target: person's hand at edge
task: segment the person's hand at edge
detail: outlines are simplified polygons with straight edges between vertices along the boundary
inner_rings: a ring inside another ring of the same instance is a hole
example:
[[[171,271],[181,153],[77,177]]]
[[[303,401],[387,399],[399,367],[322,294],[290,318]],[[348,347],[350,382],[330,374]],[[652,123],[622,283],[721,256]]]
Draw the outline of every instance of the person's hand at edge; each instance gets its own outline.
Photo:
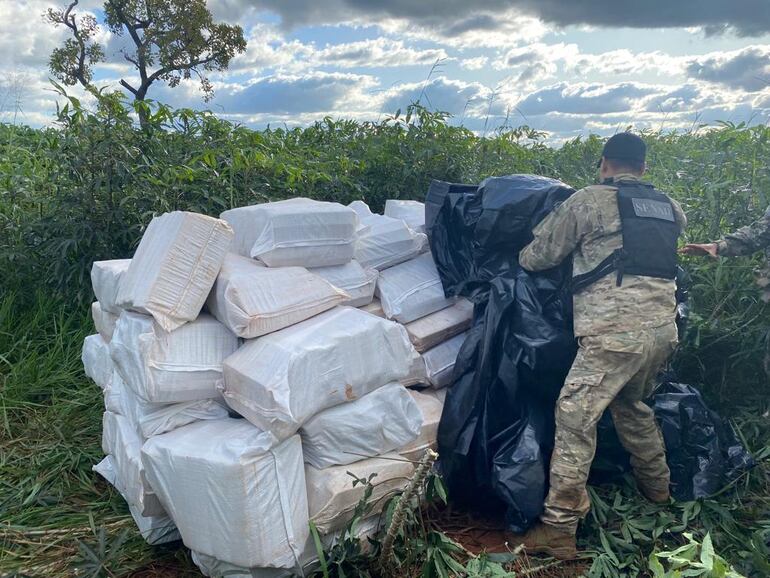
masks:
[[[704,244],[687,244],[678,251],[680,254],[696,256],[703,256],[707,255],[717,259],[718,255],[718,247],[717,243],[706,243]]]

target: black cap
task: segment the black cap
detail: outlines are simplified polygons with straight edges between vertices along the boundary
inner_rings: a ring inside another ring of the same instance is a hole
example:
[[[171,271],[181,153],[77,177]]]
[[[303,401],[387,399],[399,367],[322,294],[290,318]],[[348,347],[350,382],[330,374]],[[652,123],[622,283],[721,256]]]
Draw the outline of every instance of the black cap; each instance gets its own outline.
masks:
[[[646,154],[646,145],[640,137],[629,132],[624,132],[616,134],[607,140],[602,151],[602,157],[613,160],[628,161],[632,161],[641,163],[645,162]],[[601,158],[600,160],[597,166],[601,165]]]

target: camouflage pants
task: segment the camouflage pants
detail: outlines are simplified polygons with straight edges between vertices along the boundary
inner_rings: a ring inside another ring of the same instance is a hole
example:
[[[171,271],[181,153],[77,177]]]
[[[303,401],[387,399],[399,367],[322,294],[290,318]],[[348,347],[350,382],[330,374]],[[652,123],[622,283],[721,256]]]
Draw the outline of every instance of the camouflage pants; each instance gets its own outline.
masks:
[[[666,464],[663,441],[652,411],[642,400],[651,394],[657,372],[673,351],[677,343],[676,326],[672,323],[662,327],[624,333],[580,338],[580,348],[557,401],[555,446],[550,466],[550,488],[541,521],[575,533],[579,519],[588,512],[590,505],[586,487],[589,470],[595,454],[597,423],[606,409],[610,409],[620,441],[631,455],[631,464],[637,480],[651,489],[668,489],[670,472]]]

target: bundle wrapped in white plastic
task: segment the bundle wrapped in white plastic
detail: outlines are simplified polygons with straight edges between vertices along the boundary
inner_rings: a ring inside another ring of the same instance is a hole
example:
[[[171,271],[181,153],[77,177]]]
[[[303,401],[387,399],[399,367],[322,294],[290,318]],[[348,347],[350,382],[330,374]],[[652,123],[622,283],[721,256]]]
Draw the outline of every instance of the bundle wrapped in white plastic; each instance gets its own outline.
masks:
[[[142,459],[148,478],[175,521],[186,546],[202,554],[220,559],[241,567],[291,568],[298,564],[304,546],[309,536],[307,498],[300,436],[294,436],[274,447],[274,438],[242,419],[229,419],[197,422],[162,435],[149,438],[142,450]]]
[[[380,300],[375,297],[370,303],[364,306],[360,307],[361,310],[376,316],[380,317],[385,318],[385,314],[382,307]]]
[[[337,266],[313,268],[308,270],[322,277],[336,287],[347,293],[351,297],[340,304],[354,307],[362,307],[372,302],[378,274],[378,270],[372,268],[364,269],[357,261],[353,260],[346,264]]]
[[[420,354],[419,354],[413,358],[413,362],[410,368],[409,374],[405,377],[399,380],[399,383],[406,387],[414,386],[420,384],[427,384],[427,372],[424,360]]]
[[[376,293],[380,300],[386,316],[390,319],[395,319],[401,323],[408,323],[442,309],[453,305],[454,299],[445,298],[441,281],[431,254],[425,253],[415,258],[380,272],[377,284]]]
[[[421,391],[410,390],[409,392],[419,408],[423,417],[423,423],[418,437],[412,442],[398,450],[399,454],[410,461],[416,462],[420,460],[428,448],[436,450],[438,428],[443,409],[443,400],[439,399],[434,390],[425,390]]]
[[[168,515],[152,516],[143,516],[136,507],[129,505],[129,510],[136,524],[140,534],[149,545],[158,545],[179,540],[180,536],[178,531],[173,521]],[[108,455],[91,469],[96,472],[119,491],[118,487],[117,476],[112,456]]]
[[[233,239],[233,232],[230,226],[222,220],[195,213],[176,211],[154,218],[147,228],[128,268],[119,283],[118,303],[120,307],[152,315],[163,329],[171,331],[197,318],[214,282]]]
[[[355,259],[364,267],[382,270],[410,259],[419,254],[425,243],[426,237],[421,233],[416,233],[409,228],[404,221],[372,213],[363,201],[355,201],[348,206],[355,210],[365,228],[358,231],[355,247]]]
[[[387,500],[396,492],[404,489],[414,471],[414,466],[397,453],[390,453],[381,457],[364,459],[348,465],[330,467],[322,469],[309,465],[305,466],[310,521],[314,523],[322,535],[343,528],[353,516],[355,509],[365,490],[364,484],[353,485],[354,478],[350,474],[360,479],[368,479],[373,474],[377,475],[370,481],[374,489],[369,501],[371,514],[379,513]]]
[[[388,199],[385,204],[384,215],[389,217],[403,220],[414,232],[425,233],[425,206],[422,202],[411,200]]]
[[[336,465],[350,464],[363,458],[377,456],[407,445],[419,435],[422,424],[422,415],[417,405],[405,387],[398,383],[391,383],[365,395],[356,401],[326,409],[308,420],[300,429],[305,462],[317,468],[324,468]]]
[[[312,273],[303,267],[291,267],[269,268],[263,266],[253,259],[230,253],[226,258],[207,303],[210,312],[239,337],[250,339],[290,326],[332,308],[348,299],[348,294],[334,286],[320,276]]]
[[[159,403],[172,403],[221,397],[215,385],[222,375],[222,362],[237,349],[239,344],[236,336],[212,316],[203,314],[198,319],[170,332],[164,330],[152,317],[124,310],[119,319],[110,346],[110,352],[117,370],[127,385],[138,395],[147,401]]]
[[[327,408],[356,399],[391,381],[397,381],[408,374],[415,352],[402,326],[351,307],[338,307],[296,325],[248,342],[224,362],[223,395],[229,406],[263,430],[282,440],[292,435],[310,417]]]
[[[458,335],[444,342],[424,353],[423,357],[426,367],[428,382],[435,388],[442,388],[450,385],[454,367],[457,357],[467,335],[467,332]]]
[[[124,382],[119,373],[115,370],[111,382],[104,392],[106,410],[126,417],[144,440],[155,435],[159,435],[199,420],[222,419],[228,417],[229,413],[226,407],[219,401],[209,399],[169,404],[148,402],[140,397],[130,388]]]
[[[122,279],[129,267],[132,259],[117,259],[113,260],[97,261],[93,263],[91,271],[91,278],[92,286],[95,296],[103,311],[110,312],[119,316],[121,309],[118,305],[118,297],[120,284]]]
[[[102,447],[105,453],[111,456],[115,474],[115,480],[113,484],[130,506],[136,508],[137,512],[144,516],[162,516],[166,513],[157,495],[146,480],[140,454],[143,441],[133,425],[128,418],[106,410],[103,415],[103,424]]]
[[[110,355],[110,351],[109,344],[98,334],[87,336],[84,340],[81,357],[86,375],[92,379],[101,389],[105,389],[109,384],[113,374],[114,369],[114,365]]]
[[[344,264],[353,257],[355,233],[359,220],[354,211],[338,203],[322,202],[304,198],[296,198],[287,200],[232,209],[222,213],[220,217],[230,223],[235,231],[234,251],[241,255],[256,258],[271,267],[295,266],[316,267]]]
[[[103,309],[98,301],[94,301],[91,306],[91,312],[94,325],[96,330],[107,343],[110,341],[119,315],[114,313],[109,312]]]
[[[306,543],[297,566],[289,569],[268,568],[260,567],[244,568],[192,550],[191,558],[204,576],[219,578],[294,578],[298,576],[309,576],[319,569],[317,550],[313,539],[309,539]],[[379,515],[372,515],[357,523],[355,529],[355,537],[362,542],[362,551],[366,552],[371,549],[367,537],[376,537],[381,521]],[[323,549],[328,550],[338,541],[343,533],[341,529],[320,536]]]
[[[407,324],[406,328],[412,342],[418,352],[422,353],[436,346],[465,331],[470,327],[473,315],[473,304],[466,299],[460,299],[453,305]]]

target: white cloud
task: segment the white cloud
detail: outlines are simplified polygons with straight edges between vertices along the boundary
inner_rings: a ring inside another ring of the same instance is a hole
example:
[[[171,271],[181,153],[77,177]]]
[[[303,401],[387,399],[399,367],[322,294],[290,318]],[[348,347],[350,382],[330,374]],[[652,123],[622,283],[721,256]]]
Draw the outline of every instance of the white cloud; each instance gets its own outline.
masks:
[[[483,69],[487,64],[489,59],[485,56],[481,56],[479,57],[460,59],[460,66],[465,69],[473,71]]]
[[[447,112],[456,117],[475,116],[481,114],[486,108],[494,91],[479,83],[470,83],[444,77],[439,77],[426,82],[404,83],[392,87],[383,93],[382,109],[386,112],[393,112],[399,109],[404,109],[413,102],[419,102],[430,109]]]
[[[390,67],[420,65],[430,65],[439,60],[445,60],[448,56],[445,50],[440,48],[417,49],[406,46],[403,41],[381,37],[375,39],[332,45],[328,45],[312,54],[309,60],[314,65],[334,65],[347,68],[354,67]]]
[[[415,48],[407,45],[401,40],[384,37],[346,43],[330,44],[320,47],[312,43],[303,43],[297,40],[288,40],[276,25],[258,24],[249,29],[247,51],[233,60],[231,69],[240,71],[247,69],[254,73],[269,69],[288,72],[301,72],[324,66],[342,68],[371,68],[378,67],[429,66],[438,60],[448,60],[448,53],[442,48]]]
[[[227,114],[257,114],[266,113],[285,114],[314,112],[322,114],[332,111],[354,110],[365,108],[371,100],[370,92],[377,84],[376,79],[370,76],[345,73],[334,73],[314,72],[301,75],[275,75],[254,79],[244,86],[233,85],[229,91],[225,86],[220,88],[213,104]]]
[[[496,13],[476,13],[466,18],[451,20],[440,20],[434,23],[428,22],[416,23],[407,19],[391,18],[375,22],[385,33],[414,39],[430,41],[440,45],[457,48],[480,48],[511,47],[524,43],[538,41],[550,31],[542,22],[533,17],[525,16],[512,10],[502,10]],[[362,20],[362,24],[367,22]]]
[[[624,112],[633,110],[637,101],[656,92],[656,87],[635,83],[605,84],[601,83],[579,83],[573,84],[559,83],[554,85],[534,91],[518,102],[517,107],[524,115],[539,115],[551,112],[558,112],[576,114],[594,114]]]
[[[752,45],[736,51],[713,53],[691,59],[687,64],[687,72],[690,77],[752,92],[762,91],[770,86],[770,45]]]

